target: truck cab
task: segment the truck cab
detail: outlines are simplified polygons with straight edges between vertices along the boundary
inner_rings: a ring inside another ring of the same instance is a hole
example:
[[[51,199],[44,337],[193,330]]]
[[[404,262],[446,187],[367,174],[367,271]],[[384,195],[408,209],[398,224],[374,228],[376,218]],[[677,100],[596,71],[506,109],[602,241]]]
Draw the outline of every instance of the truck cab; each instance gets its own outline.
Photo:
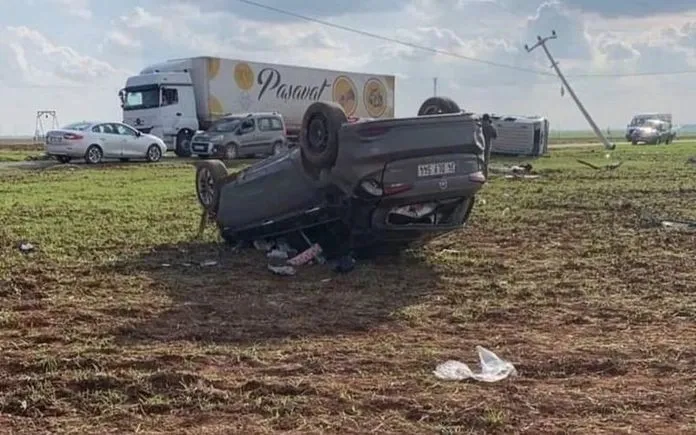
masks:
[[[179,156],[190,156],[190,142],[194,132],[199,129],[193,84],[189,72],[160,72],[156,70],[145,70],[138,75],[129,77],[126,83],[126,87],[119,92],[123,114],[123,122],[132,126],[142,132],[154,135],[163,139],[169,151],[173,151]]]

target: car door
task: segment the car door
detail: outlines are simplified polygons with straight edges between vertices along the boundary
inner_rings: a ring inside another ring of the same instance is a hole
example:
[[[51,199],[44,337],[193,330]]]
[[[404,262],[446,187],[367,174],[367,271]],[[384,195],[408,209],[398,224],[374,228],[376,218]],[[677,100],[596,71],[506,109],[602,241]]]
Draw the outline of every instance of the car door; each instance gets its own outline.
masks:
[[[272,143],[271,143],[273,138],[271,124],[271,119],[267,117],[263,117],[258,119],[258,138],[257,136],[259,152],[267,153],[270,151]]]
[[[257,152],[258,144],[258,132],[256,126],[256,121],[252,118],[247,118],[242,121],[239,131],[239,142],[242,154],[252,154]]]
[[[93,126],[91,130],[92,142],[99,145],[102,149],[103,155],[107,156],[111,154],[115,148],[120,150],[120,143],[118,142],[119,138],[109,133],[112,130],[106,129],[107,125],[103,124],[98,124]]]
[[[142,144],[142,141],[136,130],[122,123],[114,123],[112,124],[120,136],[121,138],[121,158],[135,158],[144,157],[146,150]]]
[[[98,139],[103,152],[103,156],[106,158],[120,158],[122,145],[121,142],[121,137],[110,123],[102,123],[93,128],[94,133]],[[94,132],[97,128],[98,133]]]

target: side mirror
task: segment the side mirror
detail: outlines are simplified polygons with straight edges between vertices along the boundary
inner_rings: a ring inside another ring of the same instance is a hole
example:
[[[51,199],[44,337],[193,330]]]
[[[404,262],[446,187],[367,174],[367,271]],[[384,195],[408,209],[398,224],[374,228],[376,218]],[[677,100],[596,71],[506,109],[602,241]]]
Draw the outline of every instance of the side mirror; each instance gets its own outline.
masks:
[[[137,130],[136,131],[136,136],[139,137],[142,135],[141,131]]]

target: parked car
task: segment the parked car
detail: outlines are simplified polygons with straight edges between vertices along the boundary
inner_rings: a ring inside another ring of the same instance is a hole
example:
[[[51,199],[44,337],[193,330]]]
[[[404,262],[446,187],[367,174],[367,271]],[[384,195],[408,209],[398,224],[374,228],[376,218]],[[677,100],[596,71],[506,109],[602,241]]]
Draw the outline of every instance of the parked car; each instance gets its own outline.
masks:
[[[125,124],[118,122],[89,122],[85,121],[66,125],[60,129],[47,131],[45,142],[46,153],[55,157],[60,163],[68,163],[74,158],[83,158],[88,164],[98,164],[104,159],[116,158],[126,161],[133,159],[144,159],[150,162],[158,162],[167,151],[166,145],[160,138],[140,132]]]
[[[671,143],[676,135],[672,130],[671,124],[659,119],[648,119],[643,121],[641,125],[633,128],[630,140],[633,145],[635,145],[641,142],[648,144],[659,144],[663,143],[667,144]]]
[[[214,122],[207,131],[196,133],[193,138],[191,148],[193,154],[203,158],[216,157],[231,160],[241,157],[250,156],[258,154],[273,155],[281,153],[287,145],[287,141],[284,121],[282,115],[274,113],[250,113],[231,115],[226,116]]]
[[[341,106],[335,103],[316,102],[309,106],[303,118],[299,147],[256,163],[238,173],[230,174],[220,160],[209,160],[197,163],[196,190],[200,204],[217,224],[223,238],[229,243],[258,240],[310,230],[324,238],[335,237],[339,247],[345,240],[352,250],[379,245],[399,248],[462,228],[468,220],[475,202],[475,197],[486,181],[486,168],[491,139],[495,133],[489,118],[462,112],[453,100],[436,97],[426,100],[422,116],[408,118],[349,122]],[[435,104],[437,110],[428,109]]]

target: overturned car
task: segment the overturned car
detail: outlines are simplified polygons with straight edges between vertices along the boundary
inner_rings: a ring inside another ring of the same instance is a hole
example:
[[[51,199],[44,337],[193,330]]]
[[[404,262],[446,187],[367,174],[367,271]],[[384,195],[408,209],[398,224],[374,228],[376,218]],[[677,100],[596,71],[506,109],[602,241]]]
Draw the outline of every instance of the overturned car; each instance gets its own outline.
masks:
[[[352,251],[359,252],[401,249],[461,228],[466,224],[474,206],[474,199],[486,181],[488,156],[495,132],[487,115],[480,116],[464,112],[451,99],[434,97],[424,101],[417,117],[380,120],[348,120],[341,106],[334,103],[316,102],[309,106],[303,118],[299,147],[256,163],[237,173],[230,173],[220,160],[209,160],[196,163],[196,190],[198,199],[210,219],[216,223],[224,240],[233,244],[302,234],[303,239],[319,240],[325,253],[337,255]]]

